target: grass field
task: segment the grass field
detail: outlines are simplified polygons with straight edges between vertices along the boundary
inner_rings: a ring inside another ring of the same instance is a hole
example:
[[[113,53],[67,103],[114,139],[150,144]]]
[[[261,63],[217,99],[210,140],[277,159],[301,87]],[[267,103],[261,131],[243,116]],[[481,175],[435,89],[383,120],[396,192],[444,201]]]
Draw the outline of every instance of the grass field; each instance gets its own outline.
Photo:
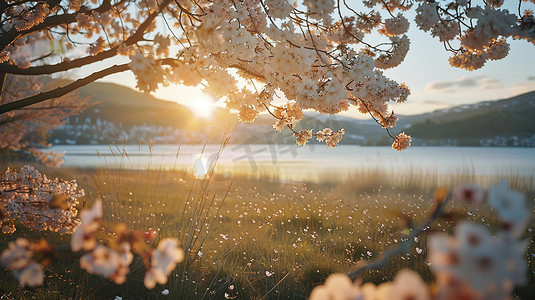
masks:
[[[513,172],[490,177],[461,174],[439,176],[414,170],[408,174],[373,171],[353,171],[349,179],[341,180],[327,176],[318,182],[283,182],[274,176],[252,176],[242,173],[229,174],[215,172],[210,178],[196,179],[186,170],[90,170],[57,169],[44,171],[51,176],[75,178],[86,191],[86,199],[89,206],[99,197],[103,199],[105,220],[112,222],[123,222],[136,229],[157,229],[160,237],[178,237],[188,255],[172,274],[167,284],[149,291],[143,287],[144,268],[140,259],[136,257],[126,284],[118,286],[100,277],[89,274],[78,267],[76,257],[66,253],[66,259],[47,268],[45,286],[37,289],[20,289],[9,271],[0,271],[0,289],[6,298],[58,299],[73,298],[113,299],[118,296],[128,299],[306,299],[313,287],[323,282],[330,273],[351,271],[381,256],[384,251],[395,246],[407,233],[407,215],[416,225],[423,220],[434,203],[433,194],[437,187],[447,187],[462,182],[478,183],[485,187],[507,178],[513,187],[526,193],[531,205],[535,196],[534,178],[518,177]],[[426,261],[425,236],[421,236],[408,254],[398,256],[384,269],[363,272],[362,280],[377,283],[392,279],[394,274],[402,268],[408,267],[417,271],[428,281],[432,280]],[[484,208],[474,212],[463,204],[453,202],[450,206],[459,216],[492,226],[495,220],[491,210]],[[535,295],[535,275],[532,223],[527,237],[532,241],[529,252],[529,282],[515,293],[522,299],[533,299]],[[68,244],[68,237],[50,233],[30,232],[20,228],[14,235],[2,235],[0,247],[4,249],[8,241],[18,236],[40,237],[45,236],[59,244]],[[437,222],[430,230],[451,231],[454,220]],[[160,293],[167,288],[171,294],[166,296]]]

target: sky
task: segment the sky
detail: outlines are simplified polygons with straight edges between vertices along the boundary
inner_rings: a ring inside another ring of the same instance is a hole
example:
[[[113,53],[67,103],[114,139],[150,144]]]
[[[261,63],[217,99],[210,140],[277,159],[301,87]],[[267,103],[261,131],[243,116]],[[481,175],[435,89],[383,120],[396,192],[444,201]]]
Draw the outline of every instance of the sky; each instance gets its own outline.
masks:
[[[525,41],[516,41],[508,39],[511,49],[507,57],[499,61],[488,61],[483,68],[475,71],[468,71],[451,67],[448,62],[449,52],[445,51],[441,43],[429,34],[418,29],[412,22],[408,35],[411,40],[411,48],[404,62],[396,68],[384,71],[386,76],[397,81],[406,83],[412,91],[406,103],[398,104],[391,104],[391,108],[398,114],[405,115],[413,115],[453,106],[491,100],[498,100],[515,96],[527,92],[535,90],[535,46]],[[207,99],[198,88],[173,85],[161,88],[153,95],[161,99],[172,101],[191,106],[194,99]],[[112,82],[135,88],[135,79],[131,71],[106,77],[103,81]],[[349,116],[360,118],[364,117],[354,109],[342,114]],[[514,10],[516,1],[507,1],[505,7]],[[411,12],[406,18],[413,20],[415,15]]]

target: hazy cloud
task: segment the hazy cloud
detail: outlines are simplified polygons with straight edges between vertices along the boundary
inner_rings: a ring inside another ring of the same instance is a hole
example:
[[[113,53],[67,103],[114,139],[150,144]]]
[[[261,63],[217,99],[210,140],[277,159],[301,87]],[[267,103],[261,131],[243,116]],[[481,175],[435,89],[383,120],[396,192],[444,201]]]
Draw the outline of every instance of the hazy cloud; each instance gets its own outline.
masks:
[[[530,81],[535,81],[535,76],[528,76],[527,80]]]
[[[444,101],[428,100],[427,100],[425,101],[421,102],[425,104],[436,105],[443,105],[448,106],[446,105],[450,105],[452,104]]]
[[[433,90],[434,89],[443,89],[451,87],[455,85],[455,82],[447,81],[438,81],[436,82],[432,82],[428,84],[427,84],[426,88],[429,89]]]
[[[426,85],[426,89],[430,90],[434,90],[443,93],[453,93],[457,91],[456,87],[457,88],[469,88],[490,89],[497,88],[501,87],[501,81],[497,79],[487,78],[482,75],[478,75],[473,77],[462,77],[457,80],[453,81],[441,81],[431,82]]]
[[[499,88],[501,88],[502,87],[501,82],[500,80],[490,78],[486,78],[479,81],[480,86],[479,89],[484,90]]]
[[[461,77],[460,79],[456,81],[456,84],[461,87],[470,87],[478,85],[476,80],[465,77]]]

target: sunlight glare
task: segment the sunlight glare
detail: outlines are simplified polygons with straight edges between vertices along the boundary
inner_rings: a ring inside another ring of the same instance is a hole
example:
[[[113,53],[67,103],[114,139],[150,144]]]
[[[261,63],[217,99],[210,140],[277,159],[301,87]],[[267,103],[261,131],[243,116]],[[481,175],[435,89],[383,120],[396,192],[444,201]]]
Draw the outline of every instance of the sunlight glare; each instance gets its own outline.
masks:
[[[202,96],[197,98],[189,103],[188,103],[191,110],[193,111],[196,116],[204,118],[208,118],[212,116],[212,114],[214,107],[214,102],[209,95],[203,95]]]
[[[197,178],[201,178],[205,176],[208,172],[208,162],[206,158],[205,159],[201,153],[197,158],[194,163],[194,176]]]

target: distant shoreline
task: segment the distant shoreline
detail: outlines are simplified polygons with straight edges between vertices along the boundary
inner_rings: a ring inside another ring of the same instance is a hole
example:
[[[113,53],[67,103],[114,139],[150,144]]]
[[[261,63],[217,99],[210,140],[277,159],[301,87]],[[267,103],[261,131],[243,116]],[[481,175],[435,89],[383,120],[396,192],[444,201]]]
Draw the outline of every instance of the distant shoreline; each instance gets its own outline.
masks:
[[[420,147],[442,147],[469,148],[535,148],[535,146],[528,146],[520,145],[516,146],[512,145],[503,146],[487,145],[412,145],[411,148]],[[113,146],[111,147],[119,146],[117,147],[126,146],[138,146],[141,144],[119,144],[54,144],[51,147],[77,146],[75,147],[89,146],[93,147],[98,146]],[[392,147],[389,145],[367,145],[346,143],[345,145],[343,142],[338,146],[349,146],[372,147]],[[202,146],[206,144],[192,144],[188,143],[180,144],[176,144],[155,144],[158,146]],[[271,145],[284,145],[289,146],[298,145],[291,143],[275,143]],[[234,144],[230,143],[225,147],[229,147],[243,145],[246,143],[238,143]],[[271,144],[257,143],[251,143],[250,145],[269,145]],[[320,143],[314,143],[313,146],[321,146],[325,147],[325,145]],[[42,150],[51,148],[50,146],[45,148],[36,148]],[[148,145],[145,143],[141,143],[142,148]],[[211,143],[205,145],[216,146],[220,146],[217,144],[209,144]]]

